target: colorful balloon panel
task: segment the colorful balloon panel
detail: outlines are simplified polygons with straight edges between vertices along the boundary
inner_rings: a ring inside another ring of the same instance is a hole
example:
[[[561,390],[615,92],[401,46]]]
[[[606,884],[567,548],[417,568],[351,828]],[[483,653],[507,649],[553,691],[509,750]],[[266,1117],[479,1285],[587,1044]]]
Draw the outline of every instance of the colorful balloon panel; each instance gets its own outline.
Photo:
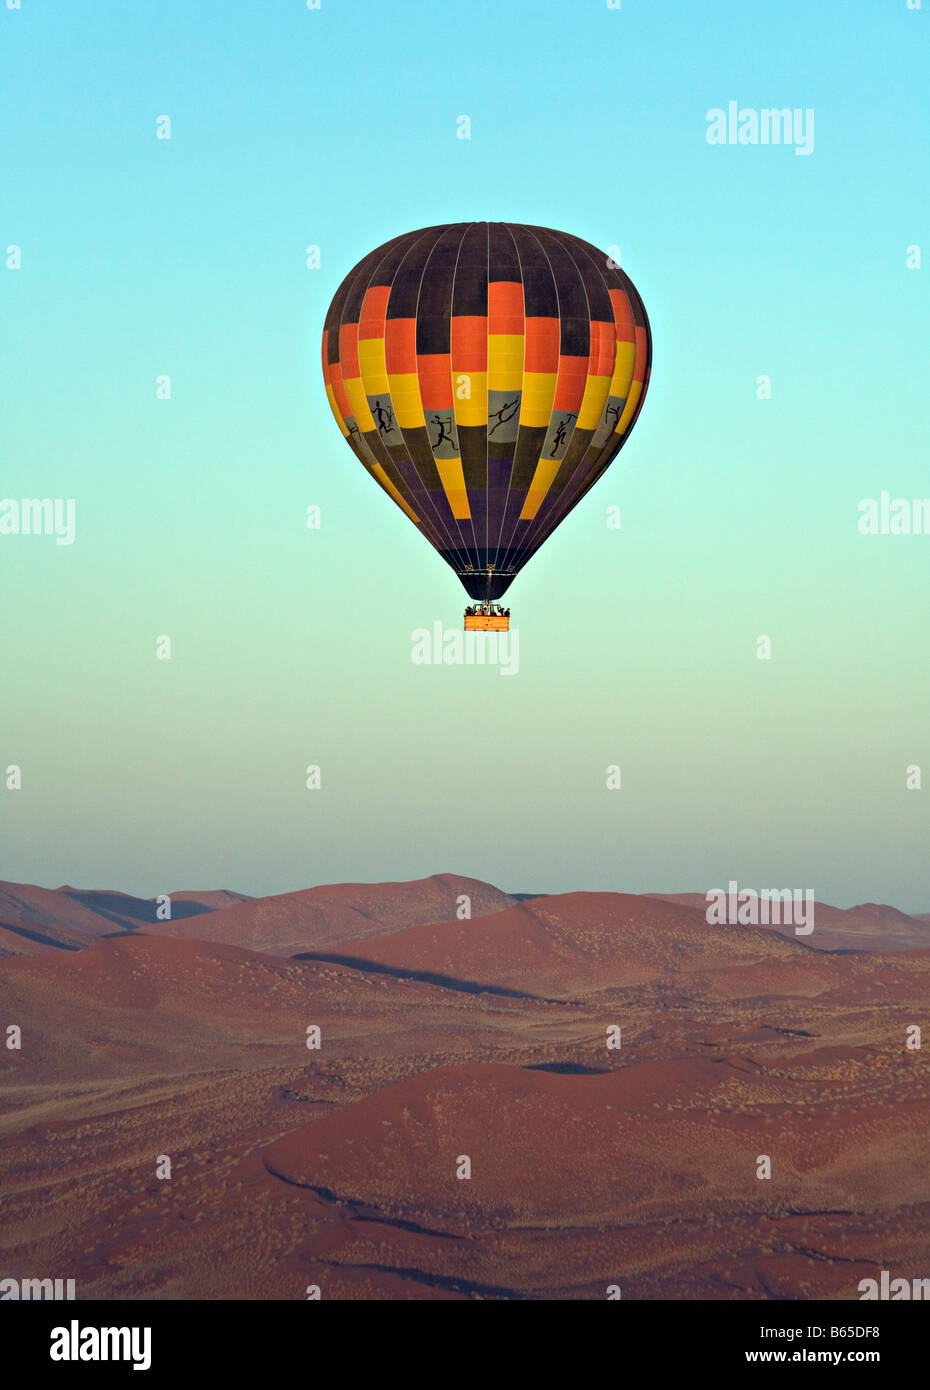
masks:
[[[643,304],[632,282],[603,252],[576,237],[546,228],[502,223],[460,223],[423,229],[393,239],[366,256],[342,282],[329,308],[323,334],[323,370],[327,396],[342,433],[359,460],[460,577],[468,594],[474,599],[499,599],[520,570],[605,470],[631,433],[650,379],[651,335]]]

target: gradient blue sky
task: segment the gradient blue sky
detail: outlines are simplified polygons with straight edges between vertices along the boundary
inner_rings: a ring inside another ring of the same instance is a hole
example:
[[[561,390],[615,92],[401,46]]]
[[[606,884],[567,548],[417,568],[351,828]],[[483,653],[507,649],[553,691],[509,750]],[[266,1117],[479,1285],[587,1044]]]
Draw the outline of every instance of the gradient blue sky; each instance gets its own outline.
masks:
[[[0,767],[23,766],[23,790],[0,790],[0,878],[148,892],[223,885],[254,893],[455,870],[525,891],[800,886],[841,905],[874,898],[929,912],[930,748],[929,536],[860,536],[856,508],[863,497],[929,495],[928,276],[905,266],[909,244],[930,252],[930,10],[866,0],[835,6],[666,3],[526,0],[468,5],[332,0],[309,12],[301,1],[24,3],[20,12],[0,7],[0,106],[4,135],[0,247],[22,246],[22,270],[1,270],[0,497],[75,497],[78,539],[65,548],[44,537],[0,536]],[[484,218],[550,224],[620,251],[653,322],[655,371],[645,409],[622,457],[508,592],[520,638],[520,674],[411,663],[415,627],[460,624],[464,595],[453,574],[354,462],[327,410],[318,361],[321,322],[336,285],[364,253],[396,233],[436,222]],[[705,114],[728,103],[815,109],[815,152],[708,146]],[[925,790],[905,790],[907,765],[923,766]],[[172,401],[155,400],[157,374],[172,375]],[[155,661],[156,636],[172,636],[173,660]],[[306,764],[322,766],[322,789],[304,789]],[[303,527],[309,503],[323,508],[319,534]],[[756,635],[772,636],[773,660],[756,660]],[[606,791],[607,765],[623,767],[622,791]],[[624,508],[620,533],[604,524],[610,503]],[[306,245],[321,246],[322,269],[305,269]],[[760,373],[773,378],[772,401],[755,398]],[[154,138],[161,114],[172,117],[171,142]],[[472,140],[455,139],[460,114],[472,118]]]

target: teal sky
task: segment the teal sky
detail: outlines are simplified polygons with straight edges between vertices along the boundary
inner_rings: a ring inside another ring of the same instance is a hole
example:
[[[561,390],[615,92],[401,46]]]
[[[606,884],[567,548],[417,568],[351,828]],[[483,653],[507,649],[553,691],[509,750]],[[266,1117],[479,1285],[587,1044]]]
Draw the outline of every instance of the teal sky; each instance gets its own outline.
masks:
[[[799,886],[844,906],[867,898],[930,912],[930,535],[860,536],[860,499],[929,496],[930,12],[883,0],[767,5],[528,0],[459,4],[332,0],[309,12],[302,0],[23,2],[0,10],[0,113],[4,137],[0,239],[0,497],[75,498],[76,542],[0,534],[0,767],[22,766],[23,790],[0,789],[0,878],[145,892],[223,885],[254,893],[456,870],[524,891]],[[413,665],[411,632],[438,621],[458,628],[465,597],[453,573],[357,465],[329,414],[318,365],[322,317],[341,278],[372,247],[415,226],[479,218],[553,225],[620,253],[650,312],[655,358],[647,403],[623,455],[509,590],[518,635],[520,671]],[[710,146],[705,113],[732,100],[746,107],[813,108],[815,149]],[[922,767],[924,790],[906,790],[907,766]],[[158,375],[171,375],[172,400],[155,399]],[[321,766],[321,789],[305,789],[306,765]],[[172,660],[155,660],[159,635],[172,637]],[[607,530],[608,505],[622,506],[622,530]],[[309,504],[322,508],[321,530],[304,528]],[[5,269],[8,246],[22,247],[22,269]],[[622,789],[606,790],[610,764],[622,767]],[[772,400],[756,399],[759,375],[771,376]],[[155,139],[160,115],[171,116],[171,141]],[[912,245],[923,246],[924,269],[907,269]],[[309,244],[321,247],[321,269],[305,268]],[[772,638],[772,660],[755,656],[761,634]],[[455,138],[464,113],[473,138]]]

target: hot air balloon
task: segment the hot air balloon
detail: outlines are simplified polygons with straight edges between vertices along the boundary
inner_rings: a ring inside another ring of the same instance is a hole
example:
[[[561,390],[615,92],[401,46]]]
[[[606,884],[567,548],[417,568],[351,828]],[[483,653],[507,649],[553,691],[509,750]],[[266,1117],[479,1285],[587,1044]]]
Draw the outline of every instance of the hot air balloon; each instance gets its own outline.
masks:
[[[573,235],[530,225],[479,222],[442,225],[402,234],[370,253],[349,273],[334,296],[325,320],[322,355],[326,393],[340,429],[357,458],[457,574],[474,605],[466,609],[465,628],[506,628],[510,613],[498,603],[515,577],[607,468],[627,439],[642,406],[649,379],[652,340],[643,304],[629,277],[600,250]]]

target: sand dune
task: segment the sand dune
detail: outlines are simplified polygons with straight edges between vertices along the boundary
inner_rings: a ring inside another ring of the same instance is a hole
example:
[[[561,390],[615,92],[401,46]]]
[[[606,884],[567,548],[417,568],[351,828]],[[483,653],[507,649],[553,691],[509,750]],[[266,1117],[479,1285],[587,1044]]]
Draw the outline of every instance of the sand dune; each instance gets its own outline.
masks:
[[[55,949],[85,949],[98,940],[126,932],[144,932],[180,938],[219,941],[277,955],[290,956],[380,936],[401,929],[460,920],[462,900],[466,898],[472,920],[511,908],[530,907],[547,899],[543,894],[507,894],[487,883],[457,875],[441,874],[410,882],[328,885],[255,900],[232,890],[187,890],[171,892],[171,920],[165,921],[156,916],[157,901],[108,890],[80,890],[67,885],[51,890],[29,885],[0,882],[0,957],[32,955]],[[814,932],[799,939],[791,926],[772,925],[771,932],[820,952],[930,949],[930,915],[908,915],[886,905],[866,903],[847,910],[817,903]],[[631,913],[636,900],[644,913],[653,900],[691,911],[703,927],[707,901],[702,893],[605,894],[556,895],[563,898],[595,896],[614,900],[618,919]]]
[[[799,937],[786,941],[777,933],[756,927],[709,926],[695,909],[642,896],[611,893],[574,893],[530,900],[483,918],[418,926],[361,943],[353,950],[315,953],[322,958],[378,967],[405,976],[421,975],[468,984],[562,998],[587,996],[610,989],[631,988],[662,979],[669,988],[691,989],[704,979],[706,989],[730,991],[727,976],[735,971],[740,993],[772,994],[827,989],[838,978],[834,961],[824,956],[811,962]]]
[[[32,885],[0,882],[0,954],[8,956],[27,955],[46,950],[86,948],[98,940],[123,932],[157,928],[156,901],[107,890],[79,890],[66,885],[52,891]],[[246,900],[244,895],[225,890],[175,893],[171,895],[171,911],[176,920],[208,913]]]
[[[930,1137],[930,1061],[906,1042],[930,1001],[930,950],[829,953],[763,928],[709,927],[700,908],[647,896],[587,892],[514,900],[474,880],[442,875],[410,885],[343,885],[223,907],[178,921],[110,936],[116,906],[102,895],[9,891],[0,924],[21,954],[0,961],[1,1022],[21,1028],[22,1047],[0,1049],[4,1102],[0,1123],[0,1273],[24,1276],[41,1269],[77,1278],[80,1297],[301,1299],[312,1282],[330,1299],[601,1299],[618,1282],[625,1298],[855,1298],[857,1281],[881,1268],[920,1278],[930,1269],[930,1211],[925,1158]],[[245,938],[236,943],[198,939],[204,928]],[[156,1178],[157,1156],[171,1157],[171,1180]],[[472,897],[473,918],[455,916],[462,893]],[[755,1176],[760,1154],[771,1156],[772,1178]],[[307,1049],[307,1026],[320,1029],[320,1048]],[[455,1176],[462,1154],[472,1162],[471,1178]],[[54,935],[51,948],[20,932]],[[878,909],[879,934],[894,921]]]
[[[908,915],[889,905],[872,903],[861,904],[848,909],[837,908],[826,903],[814,902],[814,931],[803,939],[809,949],[831,952],[841,950],[886,951],[930,949],[930,915]],[[667,894],[654,893],[647,895],[659,900],[693,908],[703,915],[706,910],[706,897],[700,893]],[[776,924],[771,929],[791,939],[795,936],[793,926]]]
[[[904,1206],[926,1228],[930,1205],[920,1159],[930,1137],[927,1068],[908,1100],[843,1106],[826,1094],[825,1079],[834,1077],[838,1094],[865,1080],[869,1057],[820,1048],[810,1068],[799,1058],[790,1070],[736,1058],[681,1058],[626,1066],[602,1076],[569,1077],[494,1065],[445,1068],[412,1078],[289,1135],[266,1149],[262,1158],[270,1174],[322,1198],[342,1220],[306,1250],[322,1286],[347,1263],[409,1270],[415,1248],[415,1277],[427,1285],[501,1291],[499,1297],[604,1297],[607,1284],[621,1280],[625,1298],[764,1295],[775,1285],[781,1297],[855,1296],[852,1262],[868,1272],[877,1244],[915,1272],[927,1237],[912,1241],[900,1231],[897,1209]],[[772,1179],[757,1178],[758,1155],[772,1158]],[[471,1161],[470,1178],[457,1177],[463,1155]]]
[[[227,941],[273,954],[287,956],[344,942],[367,940],[395,927],[455,920],[460,897],[469,897],[473,917],[511,906],[512,900],[506,893],[477,880],[449,874],[441,874],[413,882],[328,885],[272,897],[252,900],[223,910],[211,918],[159,924],[157,930],[164,935]]]

